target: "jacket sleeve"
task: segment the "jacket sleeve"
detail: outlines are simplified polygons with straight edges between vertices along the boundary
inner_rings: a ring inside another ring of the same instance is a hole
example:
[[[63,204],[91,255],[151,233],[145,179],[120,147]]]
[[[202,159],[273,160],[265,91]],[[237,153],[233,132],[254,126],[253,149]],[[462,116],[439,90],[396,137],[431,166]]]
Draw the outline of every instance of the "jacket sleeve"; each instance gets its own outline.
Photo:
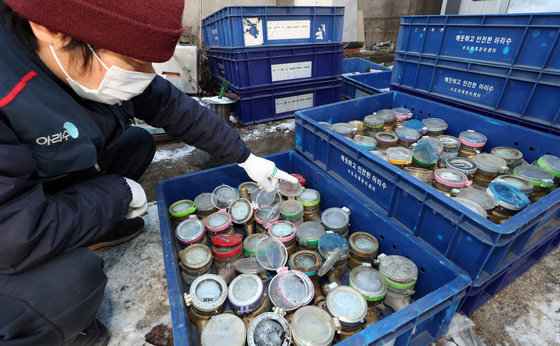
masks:
[[[160,76],[156,76],[154,80],[142,94],[132,99],[135,111],[135,116],[153,126],[164,129],[168,135],[181,140],[188,144],[208,152],[219,159],[224,159],[230,162],[244,162],[251,153],[235,129],[230,126],[223,120],[182,92]]]
[[[73,185],[55,194],[46,194],[36,175],[37,169],[31,151],[27,146],[20,143],[13,132],[2,119],[0,111],[0,274],[12,274],[28,270],[67,250],[79,247],[92,241],[104,234],[126,214],[132,195],[123,177],[111,176],[104,176]]]

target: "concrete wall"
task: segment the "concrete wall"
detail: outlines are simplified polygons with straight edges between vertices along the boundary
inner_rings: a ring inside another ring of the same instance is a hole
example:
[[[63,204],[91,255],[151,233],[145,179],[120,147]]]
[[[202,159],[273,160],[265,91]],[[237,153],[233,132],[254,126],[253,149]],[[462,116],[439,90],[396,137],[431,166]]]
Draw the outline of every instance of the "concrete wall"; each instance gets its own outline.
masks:
[[[398,35],[400,17],[404,15],[439,14],[441,9],[442,0],[358,0],[358,9],[363,10],[365,37],[365,48],[370,48],[374,43],[392,40],[396,42]]]

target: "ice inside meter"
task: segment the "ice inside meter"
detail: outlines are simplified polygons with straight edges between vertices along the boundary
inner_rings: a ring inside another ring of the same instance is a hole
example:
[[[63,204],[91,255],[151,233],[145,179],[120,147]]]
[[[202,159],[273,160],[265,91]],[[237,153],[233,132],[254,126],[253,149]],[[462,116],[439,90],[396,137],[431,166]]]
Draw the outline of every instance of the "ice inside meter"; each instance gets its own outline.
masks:
[[[269,229],[269,235],[282,241],[287,241],[293,239],[296,233],[296,228],[294,224],[288,221],[281,220],[272,224]]]
[[[218,211],[208,216],[204,221],[205,224],[209,230],[215,231],[220,228],[224,227],[230,224],[231,222],[231,216],[228,212],[222,211]]]
[[[239,199],[234,200],[230,206],[228,210],[232,217],[232,221],[237,224],[241,224],[245,222],[251,218],[253,214],[253,208],[251,203],[247,199],[241,198],[237,198]]]
[[[344,208],[332,207],[332,208],[325,209],[321,215],[321,220],[323,224],[327,229],[336,230],[345,228],[349,224],[350,220],[350,210],[344,206]]]
[[[184,297],[187,304],[192,304],[197,310],[205,312],[211,312],[216,310],[223,305],[226,299],[228,291],[226,282],[219,276],[214,274],[204,274],[194,280],[190,287],[189,295]]]
[[[317,205],[320,201],[320,193],[316,190],[308,188],[304,188],[300,195],[297,196],[297,200],[301,202],[304,206],[312,206]]]
[[[264,268],[271,271],[275,271],[279,270],[285,266],[287,262],[288,256],[286,248],[283,243],[279,240],[271,237],[267,237],[260,240],[257,244],[255,251],[255,256],[259,264]]]
[[[325,235],[326,231],[323,225],[317,222],[313,221],[306,221],[297,226],[297,233],[298,239],[300,244],[304,246],[312,245],[316,245],[321,237]]]
[[[234,307],[237,313],[251,313],[262,301],[264,293],[264,286],[261,278],[254,274],[241,274],[233,279],[228,288],[228,298],[230,302]]]
[[[221,185],[216,187],[212,193],[212,197],[211,201],[214,206],[219,209],[227,209],[232,203],[235,199],[239,198],[239,195],[235,189],[230,186],[226,185]]]

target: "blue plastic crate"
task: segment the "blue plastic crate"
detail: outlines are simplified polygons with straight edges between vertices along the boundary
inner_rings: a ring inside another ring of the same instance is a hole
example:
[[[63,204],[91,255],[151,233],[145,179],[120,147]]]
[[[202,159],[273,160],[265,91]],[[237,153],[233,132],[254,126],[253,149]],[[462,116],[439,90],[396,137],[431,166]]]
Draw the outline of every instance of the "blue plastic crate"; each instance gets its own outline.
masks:
[[[203,35],[206,47],[238,48],[255,46],[330,43],[342,41],[344,11],[344,7],[316,7],[294,6],[233,6],[224,8],[205,18],[202,22]]]
[[[363,97],[377,94],[389,91],[392,71],[385,71],[387,72],[368,73],[352,75],[347,75],[342,77],[343,84],[342,85],[342,96],[350,99]]]
[[[536,14],[445,16],[402,16],[396,48],[397,53],[411,52],[443,57],[466,59],[472,61],[487,62],[525,68],[542,69],[549,72],[560,72],[560,13],[540,13]]]
[[[542,241],[529,252],[525,254],[517,261],[505,269],[495,275],[481,286],[472,286],[467,289],[467,293],[463,299],[459,307],[459,311],[467,315],[470,315],[485,303],[491,299],[506,287],[529,269],[536,263],[560,245],[560,230],[558,230]]]
[[[237,89],[244,89],[260,87],[264,87],[315,80],[339,78],[342,72],[343,44],[337,43],[333,44],[311,45],[302,45],[278,47],[235,49],[207,49],[207,55],[211,72],[215,76],[227,80],[231,86]]]
[[[296,150],[346,186],[358,189],[360,195],[369,201],[368,208],[388,217],[402,226],[412,234],[424,240],[470,274],[476,285],[485,282],[496,273],[514,263],[525,253],[531,250],[539,241],[560,228],[560,190],[555,191],[522,211],[501,225],[496,225],[393,165],[381,159],[318,123],[323,121],[333,123],[361,119],[367,115],[384,108],[405,107],[412,111],[416,119],[431,117],[443,118],[450,125],[446,133],[456,136],[463,130],[472,129],[485,134],[488,138],[487,149],[502,145],[516,148],[523,152],[525,159],[530,162],[547,153],[560,156],[560,137],[489,118],[482,115],[403,93],[392,92],[296,112]]]
[[[377,64],[367,60],[359,58],[344,58],[342,65],[342,74],[359,73],[373,73],[378,72],[388,71],[392,70],[385,66]]]
[[[538,123],[548,127],[560,128],[560,74],[469,62],[422,56],[408,54],[396,54],[391,84],[402,90],[409,90],[481,108],[528,122]]]
[[[238,122],[242,125],[246,125],[282,119],[294,116],[296,110],[320,106],[340,101],[341,79],[330,79],[332,80],[317,81],[275,86],[274,87],[239,90],[229,87],[228,92],[237,94],[239,97],[237,101],[231,105],[231,110]],[[215,79],[214,84],[218,91],[222,83],[220,79]]]
[[[356,345],[379,344],[395,340],[395,345],[426,345],[446,332],[449,323],[470,282],[468,275],[458,267],[442,256],[426,243],[393,225],[388,219],[367,208],[365,201],[359,198],[356,189],[341,185],[296,152],[292,151],[272,155],[266,158],[274,161],[279,168],[286,171],[303,175],[307,180],[306,186],[316,189],[321,193],[321,209],[344,205],[351,209],[351,232],[365,231],[374,235],[380,241],[380,253],[406,255],[419,266],[419,277],[415,287],[414,303],[340,343],[340,345]],[[234,164],[195,173],[162,181],[156,184],[156,192],[164,258],[172,319],[174,339],[176,345],[198,345],[197,334],[194,326],[187,316],[187,310],[184,304],[183,293],[189,290],[181,278],[177,253],[181,248],[174,236],[174,228],[167,212],[169,206],[176,200],[187,198],[193,199],[198,194],[210,191],[216,186],[225,183],[235,187],[249,179],[243,170]]]

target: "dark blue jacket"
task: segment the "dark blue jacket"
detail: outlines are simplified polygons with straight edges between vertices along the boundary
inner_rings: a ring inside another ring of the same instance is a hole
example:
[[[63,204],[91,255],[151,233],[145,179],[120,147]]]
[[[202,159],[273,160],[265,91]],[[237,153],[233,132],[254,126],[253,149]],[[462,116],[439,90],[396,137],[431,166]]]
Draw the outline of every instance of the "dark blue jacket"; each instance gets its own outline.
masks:
[[[93,167],[96,163],[98,153],[118,137],[132,116],[145,120],[148,124],[165,129],[167,134],[231,162],[243,162],[250,153],[236,131],[219,118],[158,76],[142,94],[121,105],[111,106],[81,99],[46,68],[34,53],[24,48],[6,27],[0,23],[0,274],[18,273],[33,267],[69,249],[82,246],[104,234],[126,214],[131,198],[130,190],[122,177],[106,175],[68,186],[53,194],[46,193],[43,182]],[[108,130],[99,124],[105,120],[115,128]]]

